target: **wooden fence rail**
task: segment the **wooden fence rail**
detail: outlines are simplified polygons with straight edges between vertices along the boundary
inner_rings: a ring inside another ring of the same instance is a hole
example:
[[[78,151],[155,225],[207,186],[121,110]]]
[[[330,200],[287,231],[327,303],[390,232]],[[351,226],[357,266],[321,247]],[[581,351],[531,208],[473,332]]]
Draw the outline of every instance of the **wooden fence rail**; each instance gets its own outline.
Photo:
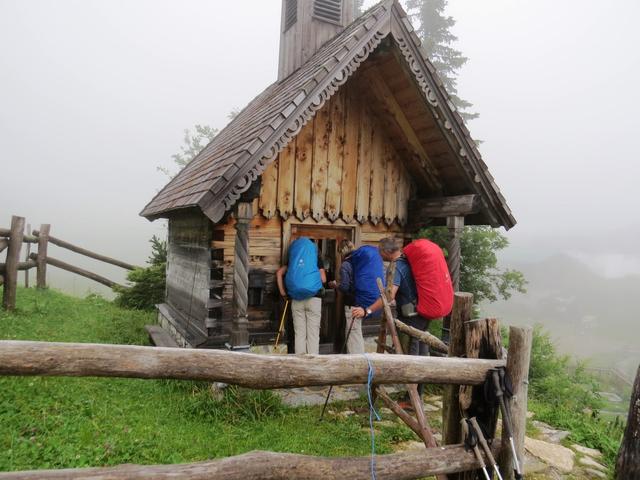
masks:
[[[43,470],[0,473],[0,480],[55,480],[59,479],[84,480],[156,479],[213,480],[254,480],[258,479],[271,480],[371,480],[371,457],[318,457],[295,454],[255,451],[246,454],[220,459],[188,464],[166,465],[123,465],[114,467],[54,470]],[[463,445],[453,445],[414,453],[402,453],[376,456],[375,464],[376,478],[380,480],[407,480],[426,477],[433,475],[460,472],[479,468],[479,464],[471,451],[466,451]],[[500,452],[497,444],[493,449],[495,457]]]
[[[129,270],[133,270],[140,267],[106,256],[102,255],[80,247],[65,241],[49,235],[47,231],[48,241],[55,245],[85,256]],[[33,234],[37,244],[37,238],[39,238],[40,232],[39,230],[34,230]]]
[[[29,278],[28,271],[32,268],[37,268],[36,283],[37,288],[46,288],[46,272],[49,265],[80,275],[102,284],[110,288],[122,286],[100,275],[48,256],[48,244],[51,243],[57,246],[93,259],[129,270],[139,268],[134,265],[103,255],[91,251],[49,235],[50,225],[42,224],[39,230],[30,231],[30,225],[25,235],[25,219],[22,217],[12,216],[11,228],[0,228],[0,253],[7,249],[6,262],[0,264],[0,285],[4,285],[3,294],[3,308],[9,310],[15,309],[18,274],[18,271],[25,271],[25,287],[29,287]],[[25,261],[20,262],[20,253],[23,243],[27,245]],[[31,253],[31,244],[37,244],[37,253]]]
[[[367,383],[369,360],[375,370],[375,384],[420,383],[478,385],[483,383],[490,369],[506,365],[503,360],[488,360],[375,354],[361,355],[302,355],[296,356],[260,355],[219,350],[181,349],[122,345],[38,342],[26,341],[0,341],[0,375],[18,375],[126,377],[132,378],[198,380],[222,382],[258,389],[322,386]]]
[[[115,286],[122,286],[117,283],[92,272],[85,270],[49,256],[45,258],[46,265],[51,265],[69,272],[88,278],[111,288]],[[39,257],[37,253],[31,253],[30,258],[35,266]]]

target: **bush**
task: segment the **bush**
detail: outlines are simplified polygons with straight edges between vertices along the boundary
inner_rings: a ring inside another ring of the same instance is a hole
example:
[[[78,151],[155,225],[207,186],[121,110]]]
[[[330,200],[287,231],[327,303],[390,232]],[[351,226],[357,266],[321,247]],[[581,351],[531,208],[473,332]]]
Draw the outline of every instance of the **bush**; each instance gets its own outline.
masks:
[[[121,307],[126,308],[144,310],[150,310],[154,308],[156,304],[162,303],[164,299],[166,280],[167,244],[154,235],[150,241],[152,245],[152,253],[147,263],[151,266],[144,268],[138,268],[128,273],[127,278],[131,285],[125,287],[114,287],[114,291],[118,294],[115,301]]]
[[[570,366],[568,356],[559,355],[549,335],[539,326],[535,326],[533,334],[532,350],[529,377],[529,390],[530,406],[539,420],[571,432],[570,441],[601,450],[609,467],[613,466],[622,436],[624,425],[620,420],[608,421],[600,416],[599,411],[603,406],[603,401],[596,392],[600,389],[597,379],[586,372],[584,363],[579,363],[575,368]]]

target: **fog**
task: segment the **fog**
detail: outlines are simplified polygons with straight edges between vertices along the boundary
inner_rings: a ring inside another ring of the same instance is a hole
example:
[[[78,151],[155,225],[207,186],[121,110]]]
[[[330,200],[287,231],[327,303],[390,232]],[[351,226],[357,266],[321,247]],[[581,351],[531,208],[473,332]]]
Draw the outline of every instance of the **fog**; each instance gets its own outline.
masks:
[[[137,215],[167,179],[156,166],[172,167],[171,155],[178,151],[184,130],[199,122],[222,128],[231,109],[242,107],[276,77],[281,0],[230,2],[210,0],[48,0],[0,0],[0,226],[8,226],[11,214],[24,215],[32,226],[51,222],[53,235],[126,261],[143,264],[149,249],[148,238],[164,232],[163,221],[151,223]],[[469,124],[473,137],[481,139],[484,158],[519,222],[508,234],[512,245],[502,258],[507,265],[539,262],[563,252],[608,278],[640,274],[638,201],[633,191],[640,174],[640,164],[635,146],[640,102],[640,32],[636,26],[640,4],[634,0],[597,1],[579,0],[449,0],[448,13],[456,19],[457,48],[470,58],[459,77],[460,95],[473,103],[480,117]],[[101,288],[53,271],[52,284],[79,294]],[[78,259],[74,261],[121,282],[122,271]],[[60,258],[72,258],[55,250]]]

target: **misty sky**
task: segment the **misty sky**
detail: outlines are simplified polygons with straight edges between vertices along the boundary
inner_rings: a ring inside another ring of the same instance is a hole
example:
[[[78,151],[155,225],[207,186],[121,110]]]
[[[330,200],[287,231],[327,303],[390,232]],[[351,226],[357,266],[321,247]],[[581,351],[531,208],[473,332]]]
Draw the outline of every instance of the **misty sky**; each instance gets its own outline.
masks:
[[[230,110],[242,107],[276,78],[281,0],[247,0],[238,3],[215,0],[0,0],[0,226],[8,226],[11,213],[25,216],[30,224],[52,223],[52,234],[131,262],[142,263],[146,257],[150,235],[163,232],[162,222],[150,223],[137,214],[167,180],[155,167],[171,167],[171,155],[179,150],[183,130],[199,122],[223,128]],[[602,243],[599,253],[628,253],[637,257],[640,228],[637,212],[640,202],[634,192],[640,173],[636,141],[639,132],[636,116],[640,106],[640,31],[636,26],[640,13],[640,2],[633,0],[596,1],[592,0],[449,0],[448,13],[456,18],[457,47],[471,59],[460,75],[460,92],[482,116],[469,124],[474,137],[483,139],[482,153],[519,222],[509,235],[517,255],[531,255],[535,246],[544,245],[545,252],[575,244]],[[116,270],[105,270],[113,277],[122,274]]]

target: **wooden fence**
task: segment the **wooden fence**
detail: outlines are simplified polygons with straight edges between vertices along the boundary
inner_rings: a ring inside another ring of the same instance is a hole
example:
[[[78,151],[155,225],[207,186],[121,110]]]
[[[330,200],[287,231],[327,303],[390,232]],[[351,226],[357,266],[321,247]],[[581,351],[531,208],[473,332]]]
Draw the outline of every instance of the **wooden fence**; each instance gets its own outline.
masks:
[[[526,390],[531,330],[512,327],[510,331],[510,345],[507,359],[449,358],[378,354],[358,355],[328,355],[272,356],[216,350],[181,349],[120,345],[36,342],[24,341],[0,341],[0,375],[87,376],[219,381],[257,389],[338,385],[343,384],[367,384],[370,366],[375,371],[374,382],[376,390],[387,384],[406,384],[431,383],[448,385],[463,389],[481,386],[493,368],[505,366],[513,379],[515,394],[511,402],[514,440],[522,459],[527,394]],[[0,473],[0,479],[108,478],[117,479],[131,478],[234,479],[371,479],[371,457],[330,458],[268,452],[252,452],[234,457],[182,465],[125,465],[114,467]],[[479,458],[461,444],[462,437],[458,436],[450,445],[427,448],[422,453],[405,453],[377,456],[375,462],[376,478],[389,480],[412,479],[435,475],[439,478],[469,478],[455,475],[479,469],[486,457]],[[502,435],[491,447],[495,456],[500,458],[504,479],[513,478],[511,458],[506,436]],[[463,326],[472,332],[476,327]]]
[[[102,276],[54,258],[48,254],[49,243],[90,258],[129,270],[134,270],[136,266],[90,251],[50,235],[50,224],[42,224],[39,230],[30,231],[30,225],[25,234],[25,221],[24,217],[12,216],[10,228],[0,228],[0,253],[7,250],[5,263],[0,263],[0,285],[4,285],[2,305],[4,309],[9,310],[15,309],[19,270],[25,272],[25,287],[29,286],[28,270],[36,268],[36,288],[47,288],[47,266],[50,265],[90,279],[111,288],[119,284]],[[26,244],[26,253],[24,257],[24,261],[20,261],[23,244]],[[31,252],[31,245],[37,245],[37,252]]]
[[[495,431],[497,412],[482,394],[487,377],[498,368],[505,368],[512,379],[514,396],[510,400],[512,437],[517,456],[522,460],[527,406],[527,379],[531,346],[531,329],[511,327],[508,354],[504,359],[498,324],[494,319],[474,320],[470,318],[472,298],[470,294],[456,294],[451,322],[452,343],[449,348],[449,357],[427,357],[402,355],[391,317],[385,313],[386,324],[398,349],[395,354],[270,356],[217,350],[180,349],[121,345],[35,342],[25,341],[0,341],[0,375],[84,376],[190,380],[221,382],[258,389],[360,384],[367,384],[373,371],[373,391],[428,447],[422,452],[377,456],[375,463],[376,478],[389,480],[412,479],[434,475],[441,480],[471,480],[487,461],[479,452],[467,451],[461,443],[464,437],[460,427],[461,418],[476,417],[491,428],[490,437],[495,437],[491,450],[499,460],[504,480],[514,479],[512,447],[504,432],[500,439]],[[135,465],[101,468],[0,473],[0,479],[108,478],[117,479],[131,478],[234,479],[372,479],[370,457],[329,458],[267,452],[253,452],[235,457],[190,464],[145,466]],[[423,411],[422,400],[415,404],[416,418],[412,417],[387,395],[383,385],[405,383],[411,394],[418,383],[445,384],[443,419],[443,446],[438,446],[430,432]],[[454,345],[465,345],[459,351]]]

